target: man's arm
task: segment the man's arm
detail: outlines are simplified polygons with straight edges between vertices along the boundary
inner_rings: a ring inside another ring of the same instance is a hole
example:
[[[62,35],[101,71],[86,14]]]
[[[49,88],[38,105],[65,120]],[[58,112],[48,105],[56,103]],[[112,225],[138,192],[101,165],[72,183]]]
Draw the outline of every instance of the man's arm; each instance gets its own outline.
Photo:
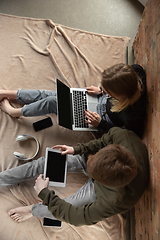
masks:
[[[60,199],[55,193],[53,190],[51,192],[48,188],[44,188],[39,194],[38,197],[42,199],[43,201],[43,205],[44,205],[48,206],[48,210],[53,214],[55,218],[61,221],[64,221],[71,224],[76,226],[87,225],[92,225],[104,219],[113,215],[112,211],[106,201],[105,202],[104,204],[100,204],[102,203],[98,201],[92,202],[94,203],[87,204],[81,207],[76,207],[69,203],[64,200]]]
[[[67,154],[71,154],[73,155],[78,154],[82,155],[83,154],[94,154],[102,148],[107,145],[107,136],[109,136],[109,134],[104,134],[104,136],[102,138],[93,140],[89,142],[84,144],[82,142],[80,145],[80,143],[73,147],[65,145],[56,145],[52,147],[53,149],[58,148],[61,152],[62,155]]]
[[[111,134],[112,135],[110,131],[109,132],[104,134],[101,138],[93,140],[87,143],[78,143],[77,146],[72,147],[74,148],[74,154],[78,154],[82,155],[83,154],[87,155],[89,154],[93,154],[97,153],[100,149],[106,146],[111,143],[112,143],[112,138]]]
[[[123,134],[124,129],[123,131],[121,128],[116,127],[112,127],[108,132],[109,133],[105,133],[101,138],[92,140],[90,142],[86,143],[78,143],[76,146],[72,147],[65,145],[57,145],[51,148],[58,148],[61,150],[62,154],[70,154],[74,155],[78,154],[80,155],[85,154],[86,156],[89,154],[94,154],[100,150],[102,148],[108,145],[109,144],[113,144],[114,138],[114,136],[118,134],[119,135]]]
[[[64,145],[56,145],[51,148],[53,149],[58,148],[61,152],[62,155],[69,154],[73,155],[74,153],[74,148],[70,146]]]
[[[91,225],[96,223],[106,218],[118,213],[115,209],[111,207],[111,203],[108,199],[110,192],[106,193],[107,197],[108,198],[103,198],[101,197],[104,193],[103,187],[98,187],[95,189],[96,197],[96,201],[92,203],[84,205],[85,206],[80,207],[76,207],[69,203],[64,200],[60,199],[55,193],[54,191],[50,191],[44,184],[43,188],[44,187],[40,192],[37,192],[39,198],[43,199],[43,204],[47,206],[48,206],[48,210],[59,220],[72,224],[76,226],[85,225]],[[119,132],[120,131],[119,135],[121,136],[124,130],[117,128],[115,128],[110,130],[107,134],[104,134],[102,138],[97,140],[90,141],[89,143],[85,144],[80,144],[76,147],[80,149],[79,150],[78,153],[82,152],[83,153],[89,153],[96,145],[97,150],[100,149],[108,144],[112,144],[114,140],[114,136],[117,131]],[[95,185],[100,186],[96,183],[93,184]],[[38,184],[39,180],[35,183]],[[39,190],[42,189],[38,187]],[[43,179],[40,180],[44,181]],[[107,191],[107,189],[104,190]],[[109,201],[108,203],[106,202]]]
[[[103,213],[103,209],[97,206],[99,205],[97,204],[92,203],[83,207],[75,207],[69,203],[68,203],[61,199],[56,195],[54,191],[50,191],[48,188],[49,178],[43,179],[43,175],[41,174],[37,179],[35,182],[34,190],[35,189],[39,197],[43,200],[43,204],[47,206],[48,206],[48,210],[58,219],[77,226],[84,225],[91,225],[104,218]]]

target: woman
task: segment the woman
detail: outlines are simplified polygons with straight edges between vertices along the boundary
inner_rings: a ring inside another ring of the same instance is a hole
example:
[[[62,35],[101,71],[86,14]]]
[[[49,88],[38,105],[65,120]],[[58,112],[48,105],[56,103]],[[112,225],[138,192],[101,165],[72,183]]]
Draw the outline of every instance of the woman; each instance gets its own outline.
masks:
[[[88,111],[86,112],[87,122],[97,127],[104,132],[108,132],[111,127],[114,126],[124,127],[135,132],[141,138],[143,135],[146,120],[147,106],[147,96],[146,81],[146,77],[145,73],[143,69],[140,65],[135,64],[131,66],[123,64],[117,64],[105,70],[102,74],[101,86],[97,88],[93,86],[86,88],[89,94],[95,95],[99,95],[99,114]]]
[[[85,87],[89,95],[98,95],[99,99],[99,103],[97,107],[98,114],[94,112],[86,111],[86,121],[92,125],[98,127],[101,132],[108,132],[109,129],[114,126],[124,127],[128,129],[132,130],[140,137],[142,137],[144,129],[144,123],[146,119],[146,106],[147,102],[146,81],[145,73],[142,67],[138,65],[133,65],[131,66],[120,63],[106,69],[102,74],[101,87],[90,86],[92,87]],[[53,113],[57,114],[57,93],[54,91],[30,90],[9,90],[2,90],[0,93],[0,106],[3,111],[7,113],[13,117],[18,117],[23,116],[27,117],[32,116],[38,116]],[[7,98],[16,99],[20,103],[25,105],[21,108],[15,108],[11,106]]]

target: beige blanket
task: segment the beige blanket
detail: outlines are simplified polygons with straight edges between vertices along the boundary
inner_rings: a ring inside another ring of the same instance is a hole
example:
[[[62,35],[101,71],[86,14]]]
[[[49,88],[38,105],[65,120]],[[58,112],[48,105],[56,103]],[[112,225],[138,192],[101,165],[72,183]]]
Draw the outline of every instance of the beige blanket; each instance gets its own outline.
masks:
[[[55,78],[59,78],[69,86],[82,87],[99,84],[101,77],[101,73],[103,69],[117,63],[125,62],[126,56],[126,48],[130,39],[126,37],[115,37],[86,32],[81,30],[73,29],[53,23],[51,20],[33,19],[0,14],[0,89],[42,89],[55,90]],[[106,239],[124,239],[124,220],[121,215],[114,216],[93,226],[85,226],[77,227],[64,223],[61,229],[47,227],[43,227],[41,219],[33,217],[25,222],[17,223],[10,218],[7,213],[11,208],[33,204],[39,201],[33,188],[34,180],[30,180],[15,186],[0,188],[0,240],[12,240],[63,239],[67,240],[92,239]],[[45,130],[38,132],[33,131],[32,123],[45,117],[17,118],[12,118],[0,110],[0,171],[15,167],[25,163],[14,158],[13,152],[17,151],[22,153],[29,157],[33,155],[36,149],[35,141],[30,139],[20,144],[14,140],[20,134],[30,134],[35,136],[40,143],[40,150],[36,158],[45,155],[45,147],[51,147],[56,144],[63,144],[74,145],[79,142],[87,142],[94,137],[90,132],[76,132],[65,129],[57,125],[57,119],[55,114],[50,115],[53,121],[53,126]],[[86,177],[82,174],[72,174],[67,174],[67,184],[66,188],[57,188],[55,192],[63,198],[73,193],[85,183]],[[20,106],[12,100],[11,104],[16,107]]]

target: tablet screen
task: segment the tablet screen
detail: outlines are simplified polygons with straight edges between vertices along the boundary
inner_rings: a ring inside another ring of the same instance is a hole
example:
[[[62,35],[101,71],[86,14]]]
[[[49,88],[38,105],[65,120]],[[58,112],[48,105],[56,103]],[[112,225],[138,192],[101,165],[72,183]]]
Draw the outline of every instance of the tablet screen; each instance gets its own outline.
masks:
[[[60,186],[64,187],[65,186],[66,178],[66,172],[67,168],[66,161],[66,155],[61,155],[61,153],[60,151],[48,148],[46,150],[45,168],[44,177],[49,177],[50,183],[49,185],[52,186]]]
[[[48,161],[47,165],[46,176],[50,178],[50,181],[60,182],[64,182],[65,172],[65,163],[66,159],[65,155],[61,155],[60,153],[48,151]]]

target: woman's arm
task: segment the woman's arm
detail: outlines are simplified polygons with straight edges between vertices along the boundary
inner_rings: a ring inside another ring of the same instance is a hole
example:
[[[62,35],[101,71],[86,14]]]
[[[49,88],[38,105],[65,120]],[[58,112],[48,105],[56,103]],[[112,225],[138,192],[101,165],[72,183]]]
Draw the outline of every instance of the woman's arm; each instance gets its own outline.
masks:
[[[100,92],[102,92],[100,87],[98,87],[91,85],[93,86],[87,87],[86,88],[88,95],[98,95],[102,93]]]

